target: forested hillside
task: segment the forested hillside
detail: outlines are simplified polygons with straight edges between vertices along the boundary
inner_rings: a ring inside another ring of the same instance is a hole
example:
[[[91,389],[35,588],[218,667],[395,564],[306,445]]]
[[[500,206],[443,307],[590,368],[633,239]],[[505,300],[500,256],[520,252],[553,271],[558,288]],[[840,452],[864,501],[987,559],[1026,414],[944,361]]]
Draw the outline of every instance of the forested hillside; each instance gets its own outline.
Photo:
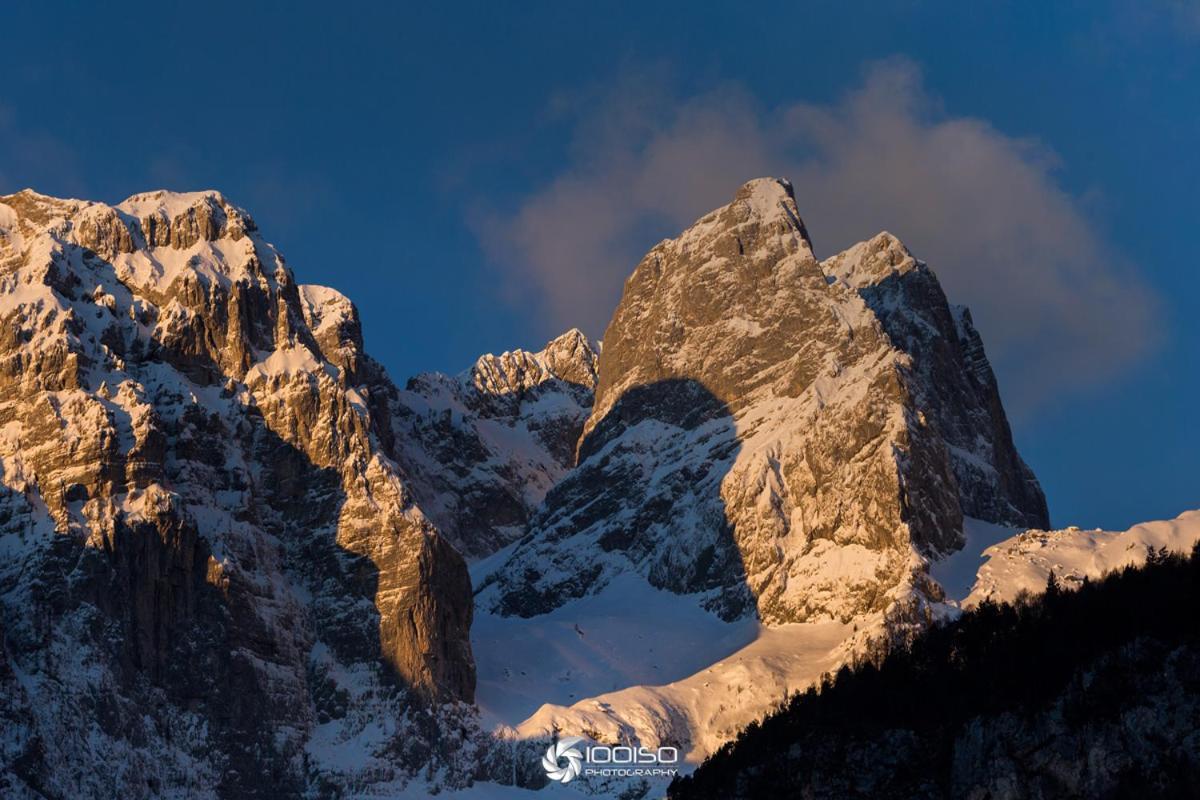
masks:
[[[785,706],[719,750],[691,776],[675,781],[669,795],[677,800],[744,797],[877,798],[1124,797],[1200,797],[1200,646],[1196,621],[1200,610],[1200,550],[1197,546],[1188,557],[1154,550],[1143,568],[1128,568],[1074,590],[1063,590],[1053,576],[1044,594],[1009,604],[984,603],[955,622],[933,628],[907,648],[894,651],[880,663],[844,668],[818,687],[793,697]]]

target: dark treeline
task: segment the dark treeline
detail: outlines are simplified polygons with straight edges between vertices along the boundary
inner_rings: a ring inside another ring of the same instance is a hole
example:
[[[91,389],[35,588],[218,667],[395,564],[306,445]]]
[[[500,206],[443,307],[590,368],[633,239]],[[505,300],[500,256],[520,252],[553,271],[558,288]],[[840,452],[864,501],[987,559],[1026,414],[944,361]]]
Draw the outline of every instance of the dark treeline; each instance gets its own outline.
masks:
[[[1200,545],[1188,557],[1152,551],[1144,568],[1127,568],[1073,590],[1062,590],[1052,575],[1045,595],[1011,604],[984,603],[952,623],[934,627],[906,648],[895,650],[879,663],[843,669],[816,688],[795,696],[760,724],[753,724],[699,767],[692,777],[675,780],[669,794],[677,800],[700,798],[872,797],[934,798],[1069,797],[1200,797],[1200,648],[1197,635],[1200,606]]]

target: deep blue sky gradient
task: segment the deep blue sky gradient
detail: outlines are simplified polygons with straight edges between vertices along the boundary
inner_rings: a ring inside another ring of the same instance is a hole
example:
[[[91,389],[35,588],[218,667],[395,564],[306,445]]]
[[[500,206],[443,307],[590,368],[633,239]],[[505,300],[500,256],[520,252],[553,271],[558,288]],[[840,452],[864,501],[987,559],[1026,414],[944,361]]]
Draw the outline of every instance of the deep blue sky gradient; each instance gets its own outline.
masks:
[[[1015,421],[1018,446],[1044,482],[1055,523],[1118,527],[1200,506],[1198,234],[1200,217],[1200,12],[1164,3],[817,3],[813,4],[573,3],[336,4],[316,3],[6,3],[0,70],[0,194],[31,186],[42,192],[115,202],[147,188],[217,188],[251,212],[303,282],[331,284],[361,308],[368,348],[400,383],[417,370],[462,370],[481,352],[539,345],[554,333],[531,305],[498,290],[502,279],[479,245],[471,217],[480,208],[505,209],[542,184],[569,158],[573,131],[553,112],[555,97],[644,70],[666,69],[691,93],[727,80],[740,83],[766,106],[795,101],[830,103],[860,81],[864,63],[901,55],[920,65],[927,90],[956,115],[983,118],[1008,136],[1036,138],[1059,156],[1058,181],[1070,193],[1088,199],[1089,213],[1165,301],[1165,342],[1138,366]],[[646,247],[673,230],[651,230]]]

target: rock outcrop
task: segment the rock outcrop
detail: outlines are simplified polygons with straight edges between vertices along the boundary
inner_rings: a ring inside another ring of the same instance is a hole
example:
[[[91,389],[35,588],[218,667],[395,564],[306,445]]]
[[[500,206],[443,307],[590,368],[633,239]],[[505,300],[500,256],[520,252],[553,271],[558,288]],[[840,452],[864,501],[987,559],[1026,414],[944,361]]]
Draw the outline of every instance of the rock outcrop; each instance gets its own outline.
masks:
[[[116,206],[48,198],[28,191],[0,198],[0,597],[5,622],[0,675],[7,789],[49,796],[283,796],[342,787],[403,786],[410,774],[439,760],[441,711],[473,699],[474,673],[468,635],[472,612],[470,581],[463,560],[416,504],[398,459],[390,414],[397,391],[366,353],[352,303],[330,289],[298,285],[278,252],[260,236],[252,219],[216,192],[140,194]]]
[[[507,563],[487,578],[478,602],[494,613],[534,616],[603,587],[615,574],[636,569],[654,586],[697,596],[704,605],[729,619],[751,612],[770,624],[880,612],[915,596],[936,600],[938,591],[924,573],[925,562],[960,547],[963,515],[1018,525],[1046,525],[1046,503],[1035,478],[1016,453],[991,371],[967,311],[949,306],[932,272],[886,233],[823,262],[815,257],[789,183],[764,178],[745,184],[730,204],[703,217],[682,235],[653,247],[634,271],[605,335],[595,401],[579,442],[577,467],[549,493]]]

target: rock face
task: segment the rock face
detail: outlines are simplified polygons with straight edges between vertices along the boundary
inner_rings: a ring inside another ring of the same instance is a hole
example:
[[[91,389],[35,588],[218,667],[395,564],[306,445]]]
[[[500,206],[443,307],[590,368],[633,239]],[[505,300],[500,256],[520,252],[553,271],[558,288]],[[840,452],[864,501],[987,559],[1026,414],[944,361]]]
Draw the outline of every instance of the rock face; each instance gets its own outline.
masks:
[[[352,303],[331,289],[297,285],[279,253],[262,239],[250,217],[216,193],[138,195],[117,206],[51,199],[28,191],[0,198],[0,587],[4,621],[0,684],[5,793],[11,796],[286,796],[348,787],[400,787],[417,768],[438,763],[446,746],[440,725],[456,702],[473,700],[474,670],[467,636],[472,614],[470,581],[463,560],[418,507],[401,466],[390,414],[399,394],[365,351]]]
[[[1016,525],[1047,526],[1046,503],[1035,479],[1015,451],[990,367],[967,311],[949,306],[932,272],[886,233],[822,262],[815,257],[788,183],[764,178],[744,185],[730,204],[705,216],[677,239],[662,242],[647,254],[628,281],[605,338],[594,405],[581,435],[577,467],[550,492],[508,561],[486,579],[478,601],[485,610],[507,615],[534,616],[601,588],[618,573],[635,569],[657,587],[697,595],[704,606],[728,619],[753,612],[770,625],[832,616],[844,621],[917,596],[936,600],[939,590],[926,579],[925,562],[961,547],[962,515]]]
[[[596,351],[581,332],[574,329],[551,341],[539,352],[516,351],[481,357],[467,373],[453,377],[434,372],[413,377],[393,404],[392,419],[399,446],[398,458],[410,477],[410,485],[420,505],[447,538],[469,559],[488,555],[525,535],[529,518],[548,492],[574,465],[575,448],[591,407],[597,376]]]

